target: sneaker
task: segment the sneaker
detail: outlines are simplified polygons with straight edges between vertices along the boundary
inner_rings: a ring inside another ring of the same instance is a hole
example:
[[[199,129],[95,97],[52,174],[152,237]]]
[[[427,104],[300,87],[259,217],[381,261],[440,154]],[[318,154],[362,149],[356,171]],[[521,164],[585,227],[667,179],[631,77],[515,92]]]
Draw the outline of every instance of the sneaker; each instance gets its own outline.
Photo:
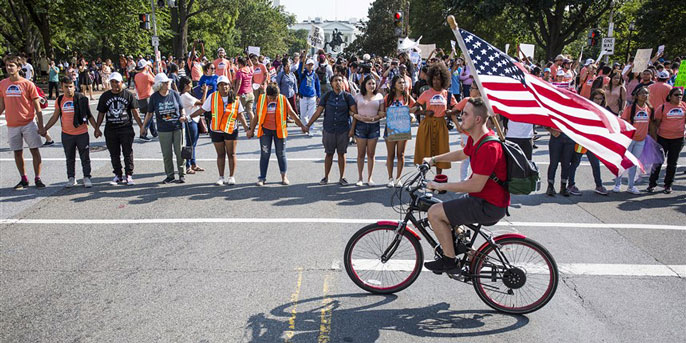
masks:
[[[612,190],[614,193],[618,193],[621,192],[621,186],[619,185],[615,185]]]
[[[258,186],[264,186],[265,184],[265,180],[259,179],[258,180],[256,184]]]
[[[399,179],[397,179],[395,185],[396,188],[399,188],[403,186],[402,181]]]
[[[367,183],[367,185],[371,187],[376,186],[376,184],[373,180],[369,179]]]
[[[356,186],[360,187],[364,185],[363,181],[362,180],[358,180],[356,183]]]
[[[123,181],[121,177],[117,176],[115,176],[112,181],[109,182],[109,184],[115,186],[119,184],[119,183]]]
[[[457,267],[457,263],[455,259],[456,258],[441,257],[441,259],[434,261],[424,263],[424,267],[435,273],[439,274],[445,272],[451,273],[452,274],[461,272]]]
[[[321,185],[326,185],[328,182],[328,178],[324,177],[326,178],[322,178],[319,183]]]
[[[226,182],[228,185],[235,185],[236,183],[236,181],[234,177],[232,176],[231,177],[230,176]]]
[[[348,185],[350,183],[344,178],[340,178],[339,183],[339,185],[344,186]]]
[[[395,180],[393,178],[389,178],[389,180],[386,186],[389,188],[393,188],[395,185]]]
[[[92,186],[92,182],[90,177],[84,177],[83,179],[83,183],[85,188],[91,188]]]
[[[180,176],[178,180],[177,179],[176,183],[182,184],[186,182],[185,179],[185,177],[184,176]]]
[[[69,177],[67,183],[65,184],[65,188],[71,188],[77,185],[77,183],[74,177]]]
[[[666,194],[671,194],[672,190],[672,187],[670,186],[666,186],[663,191]]]
[[[35,179],[35,184],[36,188],[43,188],[47,186],[42,182],[43,181],[39,178],[36,178],[38,179]]]
[[[602,186],[598,186],[600,187],[596,187],[594,191],[598,194],[601,195],[608,195],[608,192],[606,188]]]
[[[140,140],[148,142],[152,140],[152,139],[147,136],[140,136],[139,138]]]
[[[54,144],[54,140],[52,141],[47,141],[42,145],[45,146],[50,146]]]
[[[135,183],[131,175],[127,175],[125,181],[126,185],[130,186],[135,185]]]
[[[578,188],[574,185],[571,186],[567,188],[569,194],[576,196],[581,196],[582,194]]]
[[[162,184],[167,184],[172,183],[176,180],[175,179],[174,177],[166,177],[162,182]]]
[[[635,186],[630,188],[626,191],[628,192],[635,195],[640,195],[640,192]]]
[[[649,186],[646,190],[646,192],[651,193],[653,193],[655,189],[655,186]]]
[[[219,186],[223,186],[225,182],[224,178],[222,177],[220,177],[215,183],[215,185]]]
[[[29,184],[28,181],[23,181],[22,179],[18,184],[14,186],[14,190],[23,190],[27,188],[28,188]]]
[[[569,198],[570,194],[566,185],[562,184],[560,188],[560,190],[559,194],[564,196]]]
[[[549,183],[546,191],[546,195],[551,196],[555,196],[555,192],[556,193],[553,185]]]

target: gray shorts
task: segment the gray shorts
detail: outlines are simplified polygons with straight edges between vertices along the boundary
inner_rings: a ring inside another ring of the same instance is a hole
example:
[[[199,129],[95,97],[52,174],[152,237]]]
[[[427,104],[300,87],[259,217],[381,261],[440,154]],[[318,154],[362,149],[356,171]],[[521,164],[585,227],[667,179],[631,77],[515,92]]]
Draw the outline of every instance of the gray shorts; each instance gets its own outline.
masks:
[[[456,199],[450,200],[442,203],[444,211],[452,227],[467,224],[473,224],[492,225],[496,223],[506,215],[506,208],[499,207],[488,202],[482,198],[474,197],[470,197],[467,193]]]
[[[340,154],[346,154],[349,141],[348,131],[340,133],[333,133],[323,130],[322,135],[322,141],[324,148],[326,154],[334,154],[336,151]]]
[[[42,142],[41,137],[38,132],[38,128],[36,123],[33,121],[23,126],[15,127],[8,127],[8,143],[10,150],[14,151],[18,151],[23,150],[23,146],[24,140],[30,149],[38,148],[42,146]]]

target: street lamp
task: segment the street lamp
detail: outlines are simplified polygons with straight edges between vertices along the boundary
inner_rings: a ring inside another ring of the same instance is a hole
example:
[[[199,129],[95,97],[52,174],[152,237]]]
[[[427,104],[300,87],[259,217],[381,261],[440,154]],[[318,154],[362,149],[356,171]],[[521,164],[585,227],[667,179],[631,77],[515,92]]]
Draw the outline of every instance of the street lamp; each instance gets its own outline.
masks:
[[[628,41],[627,44],[627,50],[626,54],[627,58],[627,63],[628,63],[631,46],[632,36],[633,36],[633,32],[635,29],[635,21],[631,21],[629,25],[630,36]]]

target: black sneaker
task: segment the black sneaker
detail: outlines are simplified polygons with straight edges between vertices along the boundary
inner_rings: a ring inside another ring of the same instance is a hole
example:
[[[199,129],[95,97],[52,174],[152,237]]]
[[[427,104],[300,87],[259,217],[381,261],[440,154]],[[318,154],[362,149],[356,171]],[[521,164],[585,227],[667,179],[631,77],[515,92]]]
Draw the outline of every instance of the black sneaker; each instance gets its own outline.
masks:
[[[169,177],[165,178],[162,182],[163,184],[167,184],[171,183],[175,181],[175,178],[173,177]]]
[[[672,187],[670,186],[665,186],[664,191],[662,191],[666,194],[671,194],[672,192]]]
[[[28,188],[29,184],[28,181],[21,180],[13,189],[16,190],[23,190],[27,188]]]
[[[140,136],[139,138],[140,140],[148,142],[151,141],[151,140],[152,139],[147,136]]]
[[[649,186],[646,190],[646,192],[651,193],[653,193],[655,190],[655,186]]]
[[[546,195],[551,196],[555,196],[555,192],[556,193],[553,185],[549,183],[547,188]]]
[[[424,267],[435,273],[439,274],[445,272],[452,274],[459,274],[461,270],[457,267],[457,263],[455,258],[450,258],[445,256],[438,260],[424,263]]]
[[[36,188],[43,188],[47,186],[40,180],[42,179],[37,179],[36,178],[35,183]]]
[[[184,176],[180,176],[178,180],[177,179],[176,183],[182,184],[186,182],[185,179],[185,177]]]
[[[42,145],[45,146],[49,146],[54,144],[54,140],[52,141],[47,141]]]

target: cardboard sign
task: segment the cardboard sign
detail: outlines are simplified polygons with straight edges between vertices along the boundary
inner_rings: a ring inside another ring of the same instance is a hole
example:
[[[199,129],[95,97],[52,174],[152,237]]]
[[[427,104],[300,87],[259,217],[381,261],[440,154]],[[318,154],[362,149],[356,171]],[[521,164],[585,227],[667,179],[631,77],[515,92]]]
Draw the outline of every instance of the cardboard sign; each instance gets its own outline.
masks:
[[[387,126],[388,134],[387,141],[396,141],[409,140],[412,138],[411,131],[411,121],[410,110],[408,106],[390,106],[387,110],[386,124]]]
[[[659,55],[663,53],[664,51],[665,45],[660,45],[659,47],[658,45],[657,55]]]
[[[521,60],[525,57],[529,58],[531,63],[532,61],[533,63],[534,57],[535,45],[531,44],[520,44],[519,47],[520,52],[518,52],[518,55]]]
[[[308,35],[308,41],[309,45],[315,48],[323,48],[325,43],[324,40],[325,40],[324,31],[321,27],[314,25],[312,25],[310,31]]]
[[[411,50],[410,56],[411,62],[416,65],[418,65],[421,61],[421,55],[417,52],[413,50],[412,52]]]
[[[427,59],[436,48],[436,44],[418,44],[418,48],[420,49],[420,55],[422,59]]]
[[[647,68],[653,49],[638,49],[635,56],[633,63],[633,68],[632,72],[637,73],[643,72]]]
[[[250,54],[254,54],[258,56],[260,55],[260,47],[249,46],[248,49],[248,53]]]

